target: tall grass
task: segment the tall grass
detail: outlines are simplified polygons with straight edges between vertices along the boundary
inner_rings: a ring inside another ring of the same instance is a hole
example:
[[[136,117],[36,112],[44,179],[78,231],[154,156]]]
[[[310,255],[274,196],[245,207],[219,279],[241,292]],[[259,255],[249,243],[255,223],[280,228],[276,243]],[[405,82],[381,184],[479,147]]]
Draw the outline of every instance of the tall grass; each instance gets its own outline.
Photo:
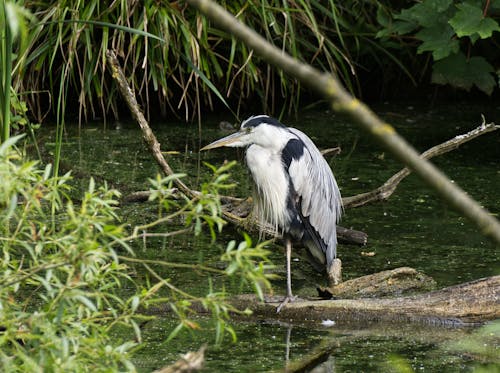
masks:
[[[0,142],[4,142],[9,138],[10,130],[10,104],[11,84],[12,62],[12,48],[13,38],[11,25],[7,14],[8,10],[5,0],[0,1],[0,63],[1,67],[0,78]]]
[[[161,114],[172,113],[188,119],[201,112],[201,108],[213,109],[220,101],[217,92],[227,97],[237,112],[247,107],[246,101],[253,97],[259,97],[264,111],[273,112],[297,109],[302,91],[300,84],[265,65],[245,46],[213,27],[195,11],[182,2],[133,1],[121,0],[107,2],[63,0],[58,2],[38,1],[27,1],[23,4],[37,16],[39,27],[33,31],[26,71],[15,78],[24,91],[32,92],[28,101],[32,112],[41,117],[52,104],[52,113],[61,105],[68,105],[78,109],[78,117],[81,122],[97,117],[112,115],[117,118],[120,114],[119,99],[106,69],[105,50],[113,48],[123,60],[125,71],[135,92],[146,111],[151,107],[159,107]],[[362,1],[347,5],[333,1],[277,0],[249,1],[238,0],[222,2],[230,11],[273,43],[294,56],[324,70],[335,72],[352,91],[359,90],[356,61],[359,54],[371,53],[372,47],[365,48],[364,40],[372,37],[376,31],[371,16],[375,17],[376,3]],[[127,27],[157,35],[166,42],[104,26],[108,24]],[[66,87],[66,99],[63,104],[53,97],[34,92],[49,92],[56,97],[62,88]],[[216,91],[207,84],[208,80],[214,84]],[[207,78],[201,79],[199,71]],[[60,79],[67,81],[62,86]]]

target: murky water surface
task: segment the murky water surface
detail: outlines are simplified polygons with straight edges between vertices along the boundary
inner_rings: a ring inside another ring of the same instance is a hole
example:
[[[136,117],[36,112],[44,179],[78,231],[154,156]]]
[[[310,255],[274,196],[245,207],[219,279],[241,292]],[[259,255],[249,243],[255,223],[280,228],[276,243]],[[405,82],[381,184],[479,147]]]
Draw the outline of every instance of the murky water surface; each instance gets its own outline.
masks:
[[[165,342],[177,321],[166,316],[144,326],[145,347],[137,354],[137,365],[146,372],[175,361],[182,352],[198,349],[204,342],[209,343],[206,359],[206,371],[266,371],[284,368],[287,361],[291,363],[320,350],[328,351],[321,366],[326,371],[336,372],[387,371],[388,367],[407,364],[417,371],[444,372],[469,371],[478,364],[486,364],[491,361],[450,347],[450,341],[467,340],[477,330],[447,329],[435,326],[337,325],[330,328],[307,324],[299,325],[263,321],[256,323],[237,321],[235,325],[239,341],[233,345],[228,339],[220,346],[213,346],[214,333],[209,320],[201,319],[202,333],[182,333],[172,342]],[[402,266],[414,267],[433,277],[441,287],[500,273],[499,250],[478,233],[476,227],[452,211],[414,175],[410,175],[400,185],[389,201],[346,211],[341,225],[368,232],[370,244],[364,248],[353,246],[340,246],[338,255],[342,258],[345,279]],[[106,181],[124,193],[148,189],[148,178],[154,177],[158,170],[142,141],[140,132],[134,123],[122,123],[117,130],[114,124],[103,132],[101,123],[80,129],[69,128],[63,154],[70,168]],[[400,169],[401,165],[356,127],[345,119],[325,110],[304,113],[285,122],[306,132],[321,149],[341,146],[343,153],[329,160],[343,195],[347,196],[374,189]],[[421,151],[459,134],[465,133],[480,124],[480,114],[484,113],[489,121],[499,121],[500,107],[479,107],[464,104],[448,105],[432,109],[426,105],[416,106],[387,104],[378,106],[374,109]],[[500,132],[481,137],[448,154],[433,160],[446,174],[495,215],[500,214]],[[225,159],[243,159],[243,150],[222,149],[198,155],[199,146],[225,135],[218,128],[219,121],[232,118],[206,118],[200,138],[197,125],[173,121],[169,123],[155,123],[155,132],[174,170],[188,175],[185,181],[194,188],[209,173],[202,160],[219,166]],[[212,244],[207,234],[197,238],[191,234],[181,238],[149,241],[146,248],[137,248],[137,256],[153,259],[215,265],[228,240],[242,238],[230,227]],[[314,288],[321,278],[314,274],[305,262],[294,262],[293,290],[300,295],[314,295]],[[167,274],[176,285],[204,295],[208,288],[208,280],[194,272],[172,271]],[[155,208],[142,204],[123,206],[122,214],[132,225],[146,222]],[[248,196],[252,187],[247,172],[242,163],[231,173],[238,186],[234,193],[239,196]],[[282,251],[277,246],[272,258],[281,269],[284,263]],[[273,284],[277,293],[284,292],[285,281],[278,281]],[[488,347],[500,351],[498,335]],[[362,256],[360,251],[373,251],[375,256]],[[238,284],[233,284],[232,291],[239,291]],[[500,369],[488,364],[487,369]]]

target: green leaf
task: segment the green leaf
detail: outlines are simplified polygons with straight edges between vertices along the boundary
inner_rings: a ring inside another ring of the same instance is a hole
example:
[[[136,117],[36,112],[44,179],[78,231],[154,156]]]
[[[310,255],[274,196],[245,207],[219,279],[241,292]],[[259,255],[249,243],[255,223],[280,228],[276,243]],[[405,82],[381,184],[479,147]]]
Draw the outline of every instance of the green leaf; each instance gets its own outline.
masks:
[[[432,82],[439,84],[449,84],[460,89],[470,90],[474,85],[479,89],[489,95],[491,94],[495,86],[497,85],[493,76],[494,68],[482,57],[472,57],[468,60],[463,53],[457,53],[449,56],[435,63],[433,67]]]
[[[197,74],[208,87],[219,99],[229,110],[231,110],[230,106],[228,104],[225,100],[220,92],[209,79],[201,70],[196,67],[193,63],[187,56],[181,55],[181,56],[195,73]]]
[[[472,37],[477,34],[483,39],[488,38],[492,36],[493,31],[500,31],[500,28],[497,22],[491,18],[484,17],[482,9],[469,3],[464,3],[457,5],[458,10],[453,18],[449,19],[449,24],[452,26],[458,37],[468,36]]]
[[[450,9],[450,5],[452,4],[452,0],[426,0],[415,5],[410,8],[402,10],[400,14],[395,16],[394,18],[409,22],[414,22],[423,27],[432,27],[444,20],[449,18],[447,14]]]
[[[93,302],[87,297],[83,295],[76,295],[75,294],[74,299],[79,301],[92,311],[97,312],[97,309]]]
[[[459,51],[459,40],[453,39],[454,33],[453,29],[448,25],[439,24],[432,27],[424,28],[414,36],[423,42],[418,48],[417,52],[422,53],[428,51],[432,52],[433,58],[436,61],[444,58]]]
[[[384,7],[380,4],[378,5],[376,16],[377,21],[381,26],[386,27],[390,27],[392,20],[391,14],[389,10]]]

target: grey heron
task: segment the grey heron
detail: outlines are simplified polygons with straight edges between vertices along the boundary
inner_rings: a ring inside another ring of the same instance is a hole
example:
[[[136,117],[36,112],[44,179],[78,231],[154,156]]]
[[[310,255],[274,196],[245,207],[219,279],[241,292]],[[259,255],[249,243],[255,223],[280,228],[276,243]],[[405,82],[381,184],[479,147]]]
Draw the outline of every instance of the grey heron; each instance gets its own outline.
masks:
[[[265,115],[257,115],[244,120],[239,131],[209,144],[200,150],[206,150],[221,147],[248,147],[246,151],[246,162],[255,183],[255,214],[261,222],[270,224],[284,238],[286,250],[287,294],[277,311],[293,299],[291,283],[291,260],[292,240],[301,241],[306,248],[315,267],[324,269],[328,273],[336,257],[337,238],[336,233],[336,225],[342,213],[342,200],[335,178],[328,164],[310,138],[298,129],[287,127],[276,119]]]

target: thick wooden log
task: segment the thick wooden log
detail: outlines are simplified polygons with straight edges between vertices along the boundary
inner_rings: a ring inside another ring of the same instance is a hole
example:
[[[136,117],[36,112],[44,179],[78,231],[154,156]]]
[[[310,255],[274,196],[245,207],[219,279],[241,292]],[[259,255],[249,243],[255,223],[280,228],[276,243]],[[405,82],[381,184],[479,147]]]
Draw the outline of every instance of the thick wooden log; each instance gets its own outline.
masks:
[[[288,304],[277,315],[276,308],[279,302],[261,302],[253,295],[243,295],[234,299],[233,304],[240,308],[251,308],[257,317],[273,318],[301,322],[305,320],[320,322],[327,319],[343,323],[366,321],[406,322],[412,322],[428,324],[461,325],[483,323],[500,317],[500,276],[493,276],[438,290],[418,295],[388,298],[335,299],[331,300],[309,299],[299,299]]]

